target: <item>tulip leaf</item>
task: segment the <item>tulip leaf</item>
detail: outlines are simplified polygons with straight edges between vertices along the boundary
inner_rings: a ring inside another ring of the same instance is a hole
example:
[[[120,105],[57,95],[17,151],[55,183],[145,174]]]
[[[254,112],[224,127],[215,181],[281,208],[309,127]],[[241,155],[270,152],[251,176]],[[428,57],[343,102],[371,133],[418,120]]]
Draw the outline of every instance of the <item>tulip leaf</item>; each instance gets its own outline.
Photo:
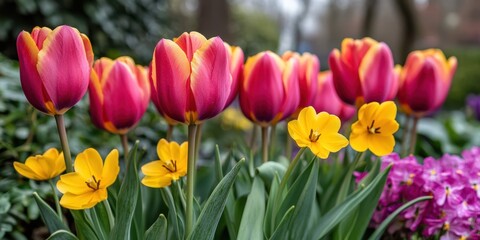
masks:
[[[34,191],[33,196],[39,208],[42,218],[46,225],[50,233],[54,233],[58,230],[69,230],[53,209],[42,199],[41,200],[40,196],[35,192]]]
[[[271,238],[268,239],[273,240],[281,240],[286,238],[287,231],[289,230],[288,225],[290,225],[294,213],[295,207],[296,206],[291,206],[286,212],[284,216],[282,218],[279,224],[273,233]]]
[[[424,201],[429,200],[433,198],[432,196],[423,196],[412,200],[406,203],[392,213],[380,224],[375,231],[368,239],[371,240],[379,240],[383,233],[396,216],[406,209],[415,204]]]
[[[163,214],[160,214],[158,218],[146,232],[145,235],[145,240],[166,240],[167,238],[167,220]]]
[[[210,196],[206,202],[195,224],[192,232],[188,237],[188,239],[193,240],[208,240],[214,238],[215,231],[219,221],[221,217],[225,206],[228,193],[234,182],[236,177],[244,163],[246,159],[241,159],[232,169],[220,182],[215,188]]]
[[[78,240],[78,239],[75,235],[68,231],[64,230],[59,230],[55,232],[48,237],[47,240]]]
[[[269,188],[276,174],[282,178],[286,171],[286,166],[282,164],[277,162],[271,161],[267,161],[269,162],[264,163],[258,167],[257,168],[256,172],[257,171],[258,175],[262,178],[263,181]]]
[[[112,230],[110,235],[110,239],[116,240],[125,239],[130,239],[130,233],[132,225],[132,222],[136,207],[137,206],[138,194],[140,190],[138,174],[137,169],[137,154],[138,146],[139,142],[137,141],[134,146],[132,150],[128,156],[126,173],[121,186],[118,196],[116,207],[116,213],[115,224]]]
[[[70,211],[74,219],[76,231],[80,239],[86,239],[91,240],[100,239],[97,235],[93,229],[94,229],[91,223],[87,218],[85,215],[85,211],[83,210],[72,210]]]
[[[264,184],[262,180],[259,176],[256,176],[253,182],[252,189],[247,199],[238,233],[238,238],[236,238],[240,240],[259,239],[263,239],[263,222],[265,211],[265,188]]]
[[[171,224],[172,227],[170,229],[172,230],[171,234],[173,239],[183,239],[183,228],[181,232],[179,224],[180,219],[179,215],[177,212],[175,203],[171,192],[169,188],[162,188],[161,191],[163,200],[167,205],[169,210],[168,213],[168,220]]]
[[[328,212],[318,221],[317,226],[319,227],[312,229],[311,235],[315,237],[309,237],[309,239],[321,239],[333,229],[336,225],[342,221],[350,214],[364,201],[367,197],[375,191],[379,189],[383,189],[385,183],[389,172],[391,168],[391,165],[383,171],[367,186],[361,191],[356,192],[345,199],[345,201],[340,204],[332,209]]]
[[[266,237],[270,237],[273,233],[275,229],[275,226],[272,219],[273,219],[273,208],[275,204],[277,194],[280,183],[280,178],[277,173],[275,173],[271,186],[268,199],[267,201],[267,205],[264,222],[264,232]]]

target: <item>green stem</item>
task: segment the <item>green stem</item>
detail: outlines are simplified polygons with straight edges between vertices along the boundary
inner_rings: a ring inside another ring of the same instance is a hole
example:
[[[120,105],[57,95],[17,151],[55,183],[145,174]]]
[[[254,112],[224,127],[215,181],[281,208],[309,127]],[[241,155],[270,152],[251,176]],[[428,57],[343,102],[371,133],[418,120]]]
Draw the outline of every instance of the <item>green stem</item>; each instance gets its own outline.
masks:
[[[292,141],[293,139],[289,136],[291,135],[287,135],[286,144],[285,153],[285,157],[286,155],[287,159],[290,159],[292,157],[293,145],[293,141]]]
[[[128,166],[128,163],[127,163],[129,151],[128,138],[126,134],[122,134],[120,135],[122,146],[124,151],[124,155],[126,166]]]
[[[410,155],[414,154],[415,150],[416,141],[417,137],[417,127],[419,119],[420,118],[415,116],[413,119],[413,124],[411,132],[410,141],[409,153]]]
[[[364,157],[366,151],[362,152],[357,152],[355,157],[353,161],[350,165],[348,170],[342,183],[340,189],[338,189],[338,193],[336,203],[336,205],[344,201],[348,194],[350,189],[351,180],[355,169],[358,164]]]
[[[103,203],[105,206],[105,208],[107,212],[108,218],[110,229],[110,230],[114,228],[113,227],[115,223],[115,218],[114,218],[112,210],[108,201],[109,200],[104,200]]]
[[[65,162],[67,174],[69,172],[73,172],[73,168],[70,150],[66,131],[65,126],[64,119],[63,115],[54,115],[56,122],[61,144]]]
[[[298,163],[299,160],[301,156],[306,149],[305,147],[301,148],[300,149],[290,164],[281,182],[280,187],[279,189],[281,190],[285,187],[287,182],[288,182],[288,179]]]
[[[166,135],[166,140],[169,141],[172,139],[173,129],[174,131],[174,125],[168,124]]]
[[[195,147],[194,164],[196,167],[197,160],[199,155],[199,151],[201,142],[202,128],[203,124],[198,124],[196,129],[195,136]]]
[[[180,199],[183,210],[185,210],[186,206],[186,204],[182,189],[181,190],[180,182],[178,181],[173,181],[173,184],[176,191],[176,193]]]
[[[186,236],[189,236],[193,228],[193,201],[194,195],[195,175],[195,164],[194,166],[195,161],[194,156],[195,158],[195,138],[197,125],[191,124],[188,127],[188,153],[187,176],[187,190],[186,223]]]
[[[263,127],[262,125],[261,129],[262,135],[262,160],[263,162],[267,162],[268,160],[268,127]]]
[[[271,127],[270,136],[270,140],[269,142],[270,144],[269,148],[270,146],[269,153],[269,158],[272,159],[275,149],[275,145],[276,129],[276,124]]]
[[[401,156],[403,156],[403,158],[406,154],[407,148],[406,144],[407,145],[408,134],[411,117],[408,115],[404,116],[406,117],[404,124],[404,128],[402,133],[401,144]]]
[[[63,222],[63,217],[61,207],[59,203],[59,199],[57,193],[56,194],[56,189],[54,185],[52,180],[51,179],[47,182],[49,182],[51,188],[55,203],[57,213],[61,221],[62,220]]]
[[[252,129],[252,132],[249,144],[249,148],[252,149],[254,148],[255,144],[256,137],[257,133],[257,130],[258,126],[256,125],[254,125]]]

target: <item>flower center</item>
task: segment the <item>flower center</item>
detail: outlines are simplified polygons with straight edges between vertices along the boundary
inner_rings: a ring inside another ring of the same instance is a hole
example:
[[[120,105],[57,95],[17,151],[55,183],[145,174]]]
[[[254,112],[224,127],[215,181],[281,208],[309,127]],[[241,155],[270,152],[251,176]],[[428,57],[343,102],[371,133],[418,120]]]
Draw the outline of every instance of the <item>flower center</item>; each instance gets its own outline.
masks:
[[[101,180],[97,180],[93,174],[91,178],[86,181],[85,182],[87,186],[93,190],[94,190],[94,191],[99,189],[99,187]]]
[[[451,191],[449,186],[446,186],[445,190],[447,198],[450,194],[451,192]]]
[[[478,191],[479,187],[477,183],[473,183],[472,186],[472,188],[476,191]]]
[[[162,166],[170,172],[172,173],[177,171],[177,167],[176,162],[175,160],[170,160],[169,162],[163,165]]]
[[[450,223],[449,222],[445,222],[443,228],[443,230],[448,231],[450,230]]]
[[[315,142],[318,141],[318,140],[321,135],[322,134],[318,132],[318,131],[311,129],[309,136],[309,138],[311,142]]]
[[[374,125],[375,120],[372,120],[372,122],[370,126],[367,126],[367,131],[371,134],[379,134],[380,132],[380,127],[375,128]]]

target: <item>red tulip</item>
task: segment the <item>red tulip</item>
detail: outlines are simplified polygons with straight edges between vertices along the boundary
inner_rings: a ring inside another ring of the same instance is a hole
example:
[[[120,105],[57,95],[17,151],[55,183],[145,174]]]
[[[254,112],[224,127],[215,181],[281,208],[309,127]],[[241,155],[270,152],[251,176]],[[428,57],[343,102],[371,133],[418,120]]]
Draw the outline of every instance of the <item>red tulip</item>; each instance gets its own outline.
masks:
[[[89,86],[90,108],[90,113],[92,121],[96,126],[112,133],[124,134],[137,124],[145,112],[147,108],[150,98],[150,87],[147,77],[147,71],[143,66],[135,65],[134,61],[128,57],[121,57],[114,60],[107,58],[102,58],[96,61],[94,65]]]
[[[354,40],[350,38],[343,39],[341,53],[338,49],[334,49],[329,56],[329,63],[333,76],[335,88],[340,98],[345,102],[349,104],[358,106],[370,102],[383,102],[388,100],[389,94],[394,86],[393,65],[393,59],[392,54],[389,48],[385,43],[376,41],[370,38],[364,38],[360,40]]]
[[[345,103],[339,98],[335,89],[333,83],[332,75],[330,71],[325,71],[318,74],[318,87],[316,93],[316,97],[314,103],[311,105],[315,108],[316,112],[320,112],[324,111],[337,116],[341,119],[342,122],[348,121],[350,119],[354,116],[356,109],[352,106]]]
[[[259,53],[252,57],[248,58],[245,65],[243,82],[241,83],[239,92],[240,98],[240,105],[244,115],[252,121],[263,126],[271,125],[290,116],[297,108],[300,100],[298,78],[298,62],[294,57],[286,61],[282,60],[277,54],[269,51]]]
[[[309,53],[304,53],[300,55],[294,52],[288,51],[282,55],[283,60],[287,60],[291,58],[297,58],[299,62],[298,79],[299,83],[300,95],[301,95],[299,105],[296,110],[296,114],[305,107],[312,105],[314,101],[316,96],[317,84],[317,78],[319,71],[320,67],[320,63],[317,56]]]
[[[58,115],[64,113],[78,102],[85,94],[87,90],[89,82],[89,77],[93,60],[93,51],[89,40],[85,35],[80,33],[77,29],[63,25],[52,30],[46,27],[35,27],[30,34],[24,30],[18,35],[17,42],[17,51],[19,59],[21,85],[27,100],[36,108],[40,111],[50,115]]]
[[[227,50],[223,42],[220,37],[214,37],[207,40],[204,36],[197,32],[192,32],[188,33],[184,33],[173,41],[167,39],[163,39],[159,41],[155,48],[151,65],[151,85],[152,89],[155,93],[152,94],[153,101],[165,116],[173,120],[189,124],[198,124],[200,121],[214,117],[224,109],[230,94],[232,86],[232,76],[230,70],[230,62]]]
[[[228,107],[234,100],[238,93],[238,88],[239,86],[240,80],[243,76],[244,58],[244,54],[241,48],[237,46],[230,46],[229,44],[225,43],[230,62],[230,70],[232,77],[232,82],[231,87],[224,109]]]
[[[402,109],[408,114],[413,114],[419,116],[430,113],[440,107],[444,102],[449,90],[453,76],[457,67],[457,58],[451,57],[447,60],[442,51],[438,49],[429,49],[421,51],[414,51],[409,54],[404,67],[400,75],[400,86],[398,96]]]

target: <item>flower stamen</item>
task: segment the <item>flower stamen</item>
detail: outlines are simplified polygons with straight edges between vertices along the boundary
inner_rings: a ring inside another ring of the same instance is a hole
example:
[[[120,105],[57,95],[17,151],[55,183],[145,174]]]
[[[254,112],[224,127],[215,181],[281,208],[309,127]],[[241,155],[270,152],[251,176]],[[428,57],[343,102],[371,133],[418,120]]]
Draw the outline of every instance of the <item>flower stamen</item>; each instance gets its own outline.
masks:
[[[175,160],[171,160],[166,164],[168,165],[163,164],[165,165],[161,165],[170,172],[173,173],[173,172],[177,172],[177,167],[176,162]],[[173,170],[171,167],[173,164]]]
[[[312,143],[313,142],[317,142],[318,140],[321,135],[319,132],[315,131],[312,128],[309,135],[309,138]]]
[[[89,179],[86,181],[85,182],[88,187],[95,191],[96,190],[98,190],[100,185],[101,180],[97,180],[93,174],[92,176],[93,180],[92,182],[92,179]]]
[[[382,127],[375,128],[374,125],[375,120],[372,120],[372,122],[370,126],[367,126],[367,131],[371,134],[379,134],[380,132],[380,128]]]

